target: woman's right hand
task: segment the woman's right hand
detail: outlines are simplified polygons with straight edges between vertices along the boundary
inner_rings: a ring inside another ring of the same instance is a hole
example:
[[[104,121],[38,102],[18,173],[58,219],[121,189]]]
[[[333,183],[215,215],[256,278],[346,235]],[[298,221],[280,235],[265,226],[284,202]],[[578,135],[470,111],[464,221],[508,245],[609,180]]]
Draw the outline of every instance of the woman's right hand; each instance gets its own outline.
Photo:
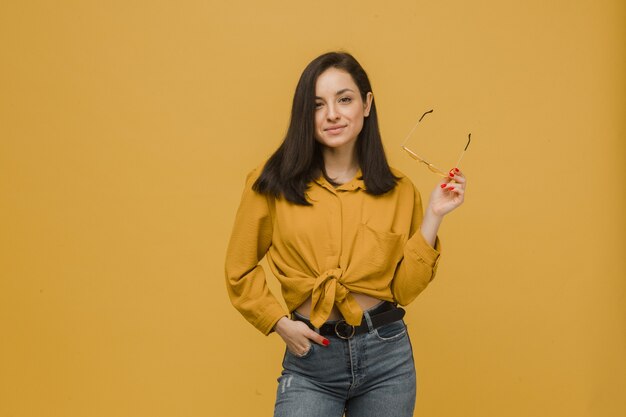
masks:
[[[329,340],[320,335],[308,327],[304,322],[292,320],[286,317],[281,317],[274,327],[275,332],[285,341],[288,350],[292,353],[298,356],[303,356],[309,351],[312,342],[314,342],[324,346],[328,346]]]

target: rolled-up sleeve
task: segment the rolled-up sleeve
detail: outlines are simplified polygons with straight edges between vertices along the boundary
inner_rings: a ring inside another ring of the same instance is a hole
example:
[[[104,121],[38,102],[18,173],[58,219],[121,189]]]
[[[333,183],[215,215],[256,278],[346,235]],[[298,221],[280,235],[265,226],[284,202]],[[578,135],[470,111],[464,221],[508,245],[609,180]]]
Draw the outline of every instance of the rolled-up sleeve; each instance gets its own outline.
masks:
[[[259,263],[271,246],[273,225],[267,197],[254,191],[252,186],[258,177],[260,169],[252,171],[247,177],[246,184],[236,216],[234,225],[226,254],[225,267],[226,285],[230,299],[234,307],[255,327],[265,335],[271,333],[274,325],[281,317],[286,316],[285,310],[268,288],[264,269]]]
[[[411,226],[411,234],[404,247],[404,256],[397,266],[391,287],[392,293],[396,301],[401,305],[406,305],[412,302],[427,286],[435,278],[441,250],[441,243],[437,235],[434,248],[425,240],[421,232],[420,228],[423,218],[423,210],[420,193],[413,187],[414,192],[413,207],[413,216]]]

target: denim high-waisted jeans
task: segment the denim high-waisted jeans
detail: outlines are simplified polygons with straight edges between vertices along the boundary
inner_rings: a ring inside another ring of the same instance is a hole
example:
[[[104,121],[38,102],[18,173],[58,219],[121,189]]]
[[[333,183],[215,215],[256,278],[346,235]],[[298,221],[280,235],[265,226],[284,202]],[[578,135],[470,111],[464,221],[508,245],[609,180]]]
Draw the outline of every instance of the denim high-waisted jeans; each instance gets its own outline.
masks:
[[[331,344],[326,347],[313,342],[310,349],[303,357],[297,356],[286,350],[283,362],[283,370],[278,380],[274,417],[341,417],[345,413],[345,417],[413,417],[416,395],[416,377],[411,345],[405,324],[403,319],[372,330],[369,312],[376,307],[364,312],[364,318],[367,322],[370,330],[366,333],[357,335],[347,340],[334,336],[326,336]]]

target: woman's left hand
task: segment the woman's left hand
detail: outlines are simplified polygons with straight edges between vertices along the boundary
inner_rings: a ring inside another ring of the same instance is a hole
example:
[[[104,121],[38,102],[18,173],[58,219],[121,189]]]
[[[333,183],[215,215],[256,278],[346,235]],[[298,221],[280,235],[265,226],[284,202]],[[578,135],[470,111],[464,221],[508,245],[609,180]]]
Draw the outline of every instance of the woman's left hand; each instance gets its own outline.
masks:
[[[442,217],[456,208],[463,203],[466,186],[466,179],[463,173],[456,168],[450,170],[448,177],[438,184],[431,194],[429,204],[429,208],[433,214],[439,217]]]

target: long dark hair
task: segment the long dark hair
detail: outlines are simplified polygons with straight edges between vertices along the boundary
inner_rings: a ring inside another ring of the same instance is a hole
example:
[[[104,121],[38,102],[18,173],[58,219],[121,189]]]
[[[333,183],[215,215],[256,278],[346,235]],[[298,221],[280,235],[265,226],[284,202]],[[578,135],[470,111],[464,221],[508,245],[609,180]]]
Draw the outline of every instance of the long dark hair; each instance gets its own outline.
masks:
[[[302,205],[312,205],[304,196],[309,183],[325,173],[321,144],[315,138],[315,88],[318,76],[331,67],[343,70],[350,74],[358,87],[363,101],[366,101],[367,93],[372,91],[371,84],[365,71],[351,54],[344,52],[328,52],[310,62],[301,75],[294,94],[290,123],[285,137],[281,145],[267,161],[260,176],[252,186],[255,191],[277,197],[282,196],[288,201]],[[355,146],[367,193],[374,195],[384,194],[395,187],[397,179],[392,173],[386,159],[380,134],[375,103],[372,98],[369,116],[365,118]]]

